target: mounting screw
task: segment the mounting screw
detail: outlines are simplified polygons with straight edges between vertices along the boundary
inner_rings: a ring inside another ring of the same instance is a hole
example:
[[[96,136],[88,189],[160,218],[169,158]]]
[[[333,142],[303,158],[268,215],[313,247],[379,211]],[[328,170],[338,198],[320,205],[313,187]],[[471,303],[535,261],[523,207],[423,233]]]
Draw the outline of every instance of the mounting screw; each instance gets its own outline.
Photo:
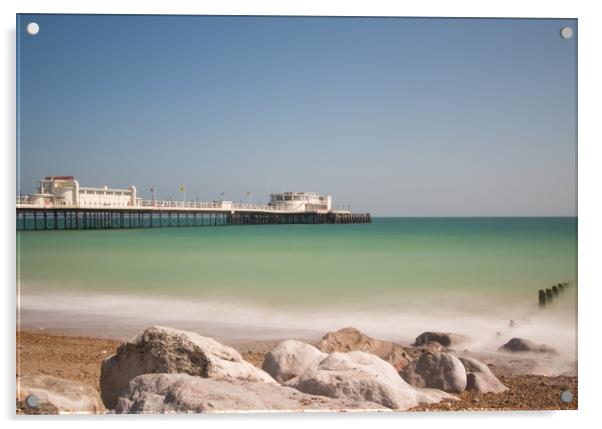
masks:
[[[560,34],[563,39],[571,39],[573,35],[573,31],[571,27],[567,26],[563,27],[562,27],[560,31]]]
[[[560,397],[561,401],[565,403],[569,403],[573,400],[573,396],[572,392],[568,390],[565,390],[561,392]]]
[[[29,22],[31,23],[27,24],[26,31],[31,35],[37,35],[39,32],[39,25],[35,22]]]
[[[25,402],[27,406],[31,408],[35,408],[38,407],[39,403],[39,400],[37,396],[32,394],[33,395],[29,395],[25,398]]]

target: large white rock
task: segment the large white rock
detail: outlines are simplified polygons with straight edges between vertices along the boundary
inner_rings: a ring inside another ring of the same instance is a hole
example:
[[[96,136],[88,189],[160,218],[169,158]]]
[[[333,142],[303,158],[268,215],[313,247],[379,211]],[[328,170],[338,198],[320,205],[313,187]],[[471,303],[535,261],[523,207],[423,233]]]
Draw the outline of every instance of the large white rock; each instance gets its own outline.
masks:
[[[438,402],[443,399],[454,397],[441,391],[416,389],[403,380],[392,365],[374,355],[363,352],[356,351],[347,353],[336,352],[321,361],[315,369],[311,369],[300,376],[288,381],[284,384],[309,394],[325,396],[332,398],[375,402],[392,409],[403,410],[411,408],[421,404]]]
[[[304,373],[311,368],[316,368],[320,361],[329,355],[320,351],[315,347],[309,344],[299,341],[293,340],[287,340],[279,344],[267,354],[262,365],[262,369],[272,376],[275,380],[281,383],[285,382]]]
[[[149,328],[129,342],[120,345],[115,355],[109,357],[102,363],[100,383],[102,400],[108,409],[113,408],[119,395],[127,389],[130,380],[139,375],[157,373],[184,373],[202,377],[224,379],[236,379],[272,383],[276,383],[268,374],[243,360],[239,352],[212,339],[190,332],[163,327],[154,326]]]
[[[25,376],[17,378],[17,399],[19,402],[23,401],[30,395],[36,395],[40,404],[46,403],[56,408],[59,413],[83,413],[87,414],[102,413],[106,411],[102,401],[97,391],[93,387],[77,382],[47,375],[37,375],[33,376]]]
[[[405,367],[411,362],[412,358],[402,346],[393,342],[380,340],[369,337],[353,327],[347,327],[334,332],[330,332],[323,336],[317,345],[318,350],[328,353],[339,352],[361,351],[373,354],[388,362],[395,367],[398,371]]]
[[[466,389],[467,381],[466,371],[461,361],[451,354],[442,352],[424,352],[415,363],[412,364],[401,373],[402,377],[410,384],[417,387],[440,389],[446,392],[455,393],[460,393]]]
[[[129,388],[118,400],[114,412],[119,413],[189,413],[251,411],[293,411],[330,410],[334,411],[385,410],[380,404],[362,401],[341,400],[305,394],[295,389],[274,384],[236,380],[220,380],[196,377],[185,374],[149,374],[136,377],[130,381]]]
[[[488,366],[474,358],[460,357],[460,360],[464,366],[467,376],[467,381],[466,390],[474,390],[483,393],[500,393],[508,389],[507,387],[503,385],[495,375],[491,371]]]

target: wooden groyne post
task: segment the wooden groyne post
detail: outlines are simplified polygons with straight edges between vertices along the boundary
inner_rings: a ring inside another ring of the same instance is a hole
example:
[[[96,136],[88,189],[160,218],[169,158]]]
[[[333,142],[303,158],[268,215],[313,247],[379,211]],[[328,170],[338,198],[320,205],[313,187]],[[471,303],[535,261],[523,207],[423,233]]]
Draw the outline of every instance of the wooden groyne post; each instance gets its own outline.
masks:
[[[546,292],[542,289],[540,289],[539,292],[539,306],[541,307],[545,307],[546,303]]]
[[[546,288],[546,296],[547,302],[550,302],[550,304],[553,300],[553,293],[551,289],[550,288]]]
[[[538,299],[539,307],[542,308],[551,303],[558,298],[569,288],[570,282],[562,282],[550,287],[552,288],[540,289],[538,291]]]

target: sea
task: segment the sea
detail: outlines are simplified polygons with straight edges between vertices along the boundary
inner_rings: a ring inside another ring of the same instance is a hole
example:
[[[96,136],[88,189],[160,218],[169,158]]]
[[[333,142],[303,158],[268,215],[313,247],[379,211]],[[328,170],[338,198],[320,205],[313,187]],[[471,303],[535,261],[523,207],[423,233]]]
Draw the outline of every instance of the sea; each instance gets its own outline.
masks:
[[[194,330],[218,338],[262,339],[279,338],[317,338],[325,332],[351,325],[375,336],[409,342],[423,330],[456,331],[472,337],[484,347],[496,347],[503,339],[520,335],[552,345],[568,353],[576,354],[577,280],[577,217],[479,218],[382,218],[374,218],[371,224],[270,225],[220,226],[114,230],[17,231],[18,323],[25,328],[55,330],[126,338],[147,326],[161,324]],[[538,306],[538,291],[566,281],[572,285],[543,309]]]

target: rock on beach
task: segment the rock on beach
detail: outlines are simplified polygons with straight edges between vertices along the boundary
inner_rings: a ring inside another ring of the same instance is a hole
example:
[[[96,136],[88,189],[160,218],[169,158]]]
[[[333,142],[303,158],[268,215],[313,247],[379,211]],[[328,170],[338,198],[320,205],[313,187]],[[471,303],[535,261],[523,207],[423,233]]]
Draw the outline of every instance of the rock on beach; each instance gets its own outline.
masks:
[[[466,344],[468,340],[464,335],[457,334],[444,332],[425,332],[418,336],[415,340],[415,346],[425,346],[430,344],[428,343],[437,343],[446,348],[452,348],[461,346]]]
[[[513,338],[499,348],[498,351],[517,352],[523,352],[542,353],[555,354],[556,350],[544,344],[537,344],[529,340],[521,338]]]
[[[443,392],[417,389],[405,382],[391,364],[372,354],[359,351],[345,353],[336,352],[321,361],[315,369],[311,369],[302,375],[288,381],[284,384],[309,394],[356,401],[369,401],[378,403],[388,408],[399,410],[405,410],[421,404],[436,403],[443,399],[453,399],[454,397]]]
[[[311,368],[317,367],[320,361],[329,356],[311,345],[300,341],[292,340],[280,342],[277,346],[267,353],[262,365],[262,369],[272,376],[277,382],[282,383],[301,375]]]
[[[114,413],[199,413],[229,411],[309,411],[313,410],[332,411],[361,411],[370,410],[374,411],[385,410],[382,405],[371,402],[348,399],[335,399],[306,394],[292,388],[275,384],[237,380],[221,380],[197,377],[186,374],[149,374],[136,377],[130,381],[129,388],[118,398]]]
[[[415,387],[440,389],[446,392],[455,393],[461,393],[466,389],[467,381],[466,371],[461,361],[456,357],[448,353],[442,352],[424,352],[418,359],[418,360],[400,373],[404,380]]]
[[[335,332],[330,332],[323,336],[317,345],[318,350],[327,353],[340,352],[361,351],[373,354],[393,365],[398,371],[408,365],[412,359],[403,347],[393,342],[379,340],[369,337],[353,327],[347,327]]]
[[[488,366],[474,358],[460,357],[460,360],[465,368],[467,376],[467,381],[466,390],[473,390],[482,393],[500,393],[508,390],[491,371]]]
[[[17,378],[17,402],[23,402],[30,395],[36,395],[40,405],[48,404],[59,413],[83,413],[87,414],[102,413],[106,411],[102,401],[96,390],[92,387],[85,384],[48,375],[34,375],[30,376],[24,376]]]
[[[214,340],[195,333],[164,327],[154,326],[147,329],[132,340],[119,346],[115,355],[110,356],[102,363],[100,381],[102,399],[106,407],[110,409],[114,408],[118,397],[127,390],[130,380],[139,375],[159,373],[182,373],[200,377],[222,379],[235,379],[276,384],[275,380],[268,374],[243,360],[239,352]]]

